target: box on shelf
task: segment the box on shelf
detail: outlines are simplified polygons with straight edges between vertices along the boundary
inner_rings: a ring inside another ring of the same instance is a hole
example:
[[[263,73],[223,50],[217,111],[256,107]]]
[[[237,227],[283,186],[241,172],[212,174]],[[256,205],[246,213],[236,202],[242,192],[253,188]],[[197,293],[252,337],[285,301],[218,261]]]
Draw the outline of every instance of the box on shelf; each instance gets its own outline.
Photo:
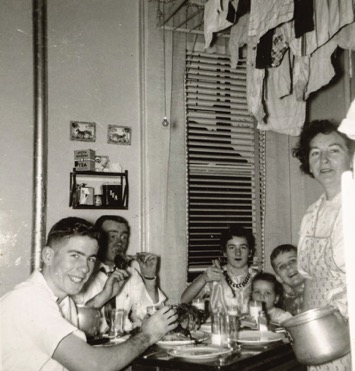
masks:
[[[89,160],[75,160],[74,165],[75,169],[78,171],[95,171],[95,161]]]
[[[78,200],[78,204],[81,205],[94,205],[94,188],[92,187],[87,187],[79,186],[77,190],[78,194],[77,198]]]
[[[86,149],[88,150],[75,150],[74,153],[74,166],[77,171],[95,171],[95,151],[90,149]]]
[[[90,149],[85,149],[87,150],[75,150],[74,153],[74,158],[75,160],[86,159],[95,160],[95,151]]]
[[[102,186],[103,190],[103,201],[104,205],[108,206],[117,207],[122,207],[123,205],[122,189],[122,185],[118,184],[114,184],[116,185],[104,185]]]

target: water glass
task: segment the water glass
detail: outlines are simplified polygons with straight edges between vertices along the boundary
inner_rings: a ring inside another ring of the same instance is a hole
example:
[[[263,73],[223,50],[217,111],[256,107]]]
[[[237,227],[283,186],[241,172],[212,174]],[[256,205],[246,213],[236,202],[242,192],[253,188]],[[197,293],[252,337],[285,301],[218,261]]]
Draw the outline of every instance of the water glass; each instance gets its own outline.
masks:
[[[123,329],[124,321],[124,313],[125,313],[123,309],[117,309],[111,308],[113,309],[108,309],[107,308],[106,313],[109,329],[109,336],[117,337],[118,336],[124,334],[124,327]]]
[[[237,304],[230,304],[225,307],[227,307],[227,311],[228,315],[233,316],[238,316],[239,314],[239,309]]]
[[[211,342],[212,344],[224,347],[224,346],[228,346],[228,316],[226,313],[220,312],[213,312],[211,316]]]
[[[239,316],[235,315],[228,314],[226,322],[226,341],[228,346],[234,349],[237,345],[239,329],[240,329],[240,325]]]
[[[249,305],[249,312],[250,316],[254,319],[257,324],[258,322],[259,314],[262,310],[262,302],[260,301],[254,300],[250,300]]]

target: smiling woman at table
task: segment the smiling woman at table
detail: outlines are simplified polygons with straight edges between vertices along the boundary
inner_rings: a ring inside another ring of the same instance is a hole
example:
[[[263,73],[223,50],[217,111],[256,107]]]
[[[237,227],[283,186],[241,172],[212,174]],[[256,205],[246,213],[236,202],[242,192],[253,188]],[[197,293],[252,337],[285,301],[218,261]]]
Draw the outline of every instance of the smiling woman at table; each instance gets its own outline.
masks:
[[[186,288],[181,297],[181,301],[187,303],[191,302],[197,296],[203,297],[209,295],[210,297],[210,303],[212,311],[219,309],[227,310],[227,306],[232,305],[237,305],[239,313],[243,313],[247,312],[251,288],[252,279],[257,272],[248,266],[254,254],[255,246],[255,239],[251,231],[239,225],[233,225],[222,233],[221,238],[221,247],[223,254],[227,259],[227,264],[221,267],[218,260],[214,260],[212,265],[202,274],[193,281],[190,286]]]
[[[343,134],[337,130],[337,125],[327,120],[322,120],[305,124],[301,134],[299,142],[293,153],[301,162],[301,170],[313,178],[322,185],[324,192],[320,198],[308,208],[302,221],[298,249],[298,271],[305,276],[304,305],[304,310],[330,305],[338,308],[344,317],[348,317],[343,232],[341,193],[341,177],[343,172],[351,168],[351,159],[354,149],[354,143]],[[308,367],[312,370],[351,370],[350,354],[339,359],[319,366]]]

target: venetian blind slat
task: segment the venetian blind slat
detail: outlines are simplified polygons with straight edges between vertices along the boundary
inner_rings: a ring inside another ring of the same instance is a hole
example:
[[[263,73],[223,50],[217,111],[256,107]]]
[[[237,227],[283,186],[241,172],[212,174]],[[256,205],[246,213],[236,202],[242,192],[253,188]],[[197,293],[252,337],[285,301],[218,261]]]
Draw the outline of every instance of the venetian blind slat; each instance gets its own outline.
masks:
[[[221,255],[219,240],[221,234],[227,225],[234,223],[243,225],[254,230],[256,226],[257,201],[255,191],[258,178],[255,155],[255,123],[248,111],[246,95],[246,68],[245,61],[241,61],[236,70],[231,68],[229,57],[216,54],[192,53],[188,52],[186,56],[185,88],[186,126],[187,194],[188,207],[187,214],[188,236],[188,270],[195,273],[204,268]],[[189,274],[189,279],[194,278]]]

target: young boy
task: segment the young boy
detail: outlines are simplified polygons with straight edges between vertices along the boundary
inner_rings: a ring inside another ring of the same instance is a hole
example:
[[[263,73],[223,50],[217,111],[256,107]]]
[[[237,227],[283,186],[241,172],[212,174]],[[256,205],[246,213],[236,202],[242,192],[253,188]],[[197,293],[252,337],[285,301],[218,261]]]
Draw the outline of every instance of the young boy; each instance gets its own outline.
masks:
[[[276,247],[272,252],[270,256],[270,260],[277,279],[283,286],[284,290],[284,303],[287,311],[294,315],[298,314],[303,310],[303,305],[304,277],[297,271],[297,248],[290,244],[284,244]]]

